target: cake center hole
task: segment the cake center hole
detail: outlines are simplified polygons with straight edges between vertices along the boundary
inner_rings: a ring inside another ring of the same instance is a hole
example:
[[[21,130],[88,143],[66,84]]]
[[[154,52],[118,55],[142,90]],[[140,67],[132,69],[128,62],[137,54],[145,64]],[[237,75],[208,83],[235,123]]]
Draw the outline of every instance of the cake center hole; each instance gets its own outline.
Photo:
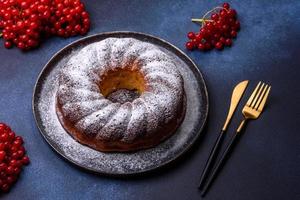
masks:
[[[132,102],[132,101],[140,96],[139,92],[136,90],[120,89],[117,90],[109,94],[106,98],[115,103],[117,102],[122,104],[128,102]]]
[[[144,76],[139,71],[135,70],[128,69],[124,68],[126,69],[111,70],[109,71],[101,77],[101,80],[99,84],[100,92],[101,90],[102,95],[113,102],[117,102],[121,103],[130,102],[137,98],[144,92],[145,88],[145,83]]]

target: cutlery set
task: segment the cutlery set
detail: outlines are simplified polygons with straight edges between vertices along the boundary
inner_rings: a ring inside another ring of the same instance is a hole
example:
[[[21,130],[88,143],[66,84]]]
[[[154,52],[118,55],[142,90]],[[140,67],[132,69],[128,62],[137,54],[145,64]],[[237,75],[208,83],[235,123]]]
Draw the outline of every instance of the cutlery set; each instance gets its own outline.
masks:
[[[244,117],[242,121],[238,127],[235,133],[231,138],[220,158],[217,162],[213,168],[213,164],[216,162],[216,158],[219,153],[220,147],[222,146],[222,142],[229,124],[236,109],[247,87],[249,81],[247,80],[239,83],[234,89],[232,94],[230,108],[226,119],[221,131],[218,136],[211,151],[201,176],[199,185],[198,187],[201,191],[201,196],[205,196],[206,193],[211,185],[217,174],[225,163],[241,135],[241,132],[247,121],[251,119],[253,120],[258,118],[262,112],[270,92],[271,86],[261,82],[259,82],[246,103],[242,110],[243,117]],[[211,175],[208,177],[209,173]]]

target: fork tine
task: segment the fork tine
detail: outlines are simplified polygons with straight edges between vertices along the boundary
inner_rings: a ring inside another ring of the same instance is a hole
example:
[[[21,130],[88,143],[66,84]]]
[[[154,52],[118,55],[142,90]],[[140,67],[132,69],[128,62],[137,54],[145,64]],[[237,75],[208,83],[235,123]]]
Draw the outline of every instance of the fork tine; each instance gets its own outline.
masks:
[[[265,86],[258,99],[254,107],[254,109],[256,109],[257,110],[264,96],[266,91],[269,87],[270,86],[266,85]]]
[[[269,86],[268,89],[265,94],[263,99],[260,104],[258,108],[258,111],[262,111],[264,107],[269,94],[271,89],[271,86]]]
[[[255,89],[252,93],[246,104],[248,106],[250,106],[254,98],[255,97],[259,87],[260,87],[261,83],[261,80],[257,85]]]
[[[251,107],[253,108],[255,105],[257,101],[260,96],[263,89],[265,85],[265,83],[262,83],[262,84],[257,93],[255,97],[250,106]]]

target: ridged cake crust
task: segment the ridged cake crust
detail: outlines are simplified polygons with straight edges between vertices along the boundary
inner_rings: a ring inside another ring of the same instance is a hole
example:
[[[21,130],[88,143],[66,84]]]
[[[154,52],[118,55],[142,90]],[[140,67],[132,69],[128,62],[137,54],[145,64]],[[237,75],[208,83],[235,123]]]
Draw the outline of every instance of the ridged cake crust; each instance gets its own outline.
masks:
[[[57,93],[57,102],[56,107],[58,117],[62,125],[67,131],[71,135],[80,142],[100,151],[131,151],[151,147],[156,145],[174,133],[183,120],[185,113],[185,96],[183,79],[177,68],[177,64],[165,53],[157,47],[149,43],[130,38],[110,38],[88,45],[81,50],[75,55],[71,57],[67,64],[61,71],[59,82],[59,87]],[[143,75],[145,83],[145,91],[137,98],[130,102],[122,103],[114,103],[103,96],[100,91],[99,84],[105,75],[110,71],[115,71],[125,68],[131,70],[137,70]]]

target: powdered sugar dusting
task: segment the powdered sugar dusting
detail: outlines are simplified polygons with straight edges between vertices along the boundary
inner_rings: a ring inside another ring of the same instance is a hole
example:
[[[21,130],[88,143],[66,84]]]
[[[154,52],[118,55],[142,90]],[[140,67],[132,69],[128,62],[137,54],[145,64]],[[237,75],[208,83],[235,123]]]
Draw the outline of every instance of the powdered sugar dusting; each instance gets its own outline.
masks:
[[[145,105],[141,99],[139,98],[140,99],[135,99],[132,103],[132,110],[130,120],[129,120],[125,135],[124,136],[122,140],[123,141],[133,141],[133,140],[142,136],[142,134],[146,132],[147,125],[148,123],[147,118],[148,114],[147,113],[147,109],[145,106]]]
[[[168,55],[152,44],[129,38],[109,38],[102,41],[87,46],[70,59],[62,73],[62,77],[67,77],[68,79],[61,78],[58,94],[59,101],[63,106],[62,115],[70,121],[75,121],[81,119],[75,126],[85,134],[92,136],[94,135],[98,140],[107,141],[111,138],[110,142],[119,140],[130,143],[136,138],[141,137],[142,131],[138,128],[143,128],[146,123],[148,128],[142,132],[148,137],[152,134],[156,138],[155,134],[158,127],[162,127],[173,119],[178,117],[176,113],[179,107],[182,106],[183,92],[183,81],[175,63]],[[128,67],[128,63],[134,63],[138,66],[140,71],[144,74],[147,85],[145,93],[139,97],[145,105],[145,109],[136,108],[132,103],[127,102],[125,106],[118,107],[111,101],[112,106],[103,105],[101,101],[94,101],[103,97],[100,91],[94,93],[95,87],[105,72],[119,68]],[[77,101],[81,99],[90,100],[82,104]],[[140,119],[144,115],[139,112],[146,112],[147,118]],[[78,110],[76,115],[71,113]],[[105,119],[110,117],[110,122]],[[112,110],[106,111],[109,107]],[[131,134],[127,137],[125,134]],[[91,82],[90,86],[87,82]],[[126,127],[130,125],[129,129]]]
[[[166,44],[169,50],[165,50],[163,46],[158,42],[158,47],[162,47],[168,55],[180,65],[179,69],[185,82],[185,88],[187,99],[187,110],[185,118],[180,128],[174,135],[164,142],[151,149],[128,153],[104,153],[93,149],[79,143],[68,134],[61,125],[58,119],[55,108],[56,96],[58,89],[58,80],[61,75],[61,71],[69,59],[82,49],[81,42],[78,42],[54,58],[60,62],[49,62],[38,81],[36,86],[34,100],[33,104],[35,117],[42,134],[55,150],[73,163],[86,169],[101,173],[119,175],[139,173],[155,169],[172,161],[184,152],[195,140],[199,136],[199,132],[205,121],[207,110],[207,98],[203,79],[198,76],[195,72],[193,63],[187,62],[186,57],[175,49]],[[151,37],[140,34],[127,33],[128,37],[136,37],[144,40],[157,42],[158,40]],[[144,104],[136,99],[132,103],[139,114],[144,113]],[[103,35],[93,36],[90,41],[89,37],[84,41],[90,43],[95,42],[95,37],[98,41],[103,40]],[[123,37],[125,33],[113,33],[112,36]],[[135,117],[143,119],[148,116],[135,114]],[[130,126],[130,121],[127,128],[136,126]],[[138,130],[143,130],[139,126]]]
[[[95,100],[87,101],[83,101],[72,103],[68,103],[61,107],[63,111],[70,120],[73,120],[70,122],[77,122],[81,119],[93,113],[95,109],[97,110],[101,109],[105,107],[110,103],[108,100],[104,99],[98,100],[99,99]]]
[[[118,103],[111,103],[96,111],[89,115],[85,117],[77,123],[76,124],[75,126],[81,131],[90,136],[97,136],[99,132],[106,124],[118,109],[119,105]]]
[[[110,142],[123,139],[128,123],[131,117],[131,110],[132,106],[131,103],[127,102],[127,103],[121,105],[119,109],[118,110],[106,124],[101,130],[101,134],[98,134],[99,139],[104,140],[110,141]]]

